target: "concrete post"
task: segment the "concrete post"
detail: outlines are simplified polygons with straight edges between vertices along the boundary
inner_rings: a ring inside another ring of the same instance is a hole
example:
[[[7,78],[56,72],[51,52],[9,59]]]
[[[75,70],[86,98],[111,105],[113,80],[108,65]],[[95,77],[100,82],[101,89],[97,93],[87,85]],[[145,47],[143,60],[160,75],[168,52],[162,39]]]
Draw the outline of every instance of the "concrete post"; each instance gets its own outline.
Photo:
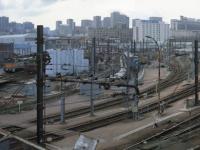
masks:
[[[39,25],[38,27],[37,25],[37,143],[43,146],[44,146],[44,141],[45,143],[44,137],[44,133],[43,116],[44,104],[43,100],[43,96],[44,78],[44,69],[43,52],[43,45],[44,41],[43,36],[43,26]]]

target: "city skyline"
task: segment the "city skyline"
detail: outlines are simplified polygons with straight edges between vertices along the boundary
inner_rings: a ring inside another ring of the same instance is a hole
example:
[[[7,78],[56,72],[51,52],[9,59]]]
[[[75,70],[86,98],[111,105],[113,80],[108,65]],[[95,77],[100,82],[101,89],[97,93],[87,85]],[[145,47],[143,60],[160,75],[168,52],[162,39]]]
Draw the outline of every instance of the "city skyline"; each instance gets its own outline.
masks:
[[[30,21],[37,25],[38,24],[43,24],[44,26],[48,26],[52,29],[55,29],[55,24],[56,20],[65,20],[72,17],[79,26],[82,19],[92,19],[92,17],[98,15],[104,17],[109,16],[110,13],[114,11],[119,11],[124,14],[130,17],[130,19],[138,18],[142,19],[146,19],[151,16],[158,16],[163,17],[164,22],[170,23],[170,19],[178,19],[181,15],[189,17],[200,18],[198,15],[198,6],[200,3],[196,0],[187,1],[185,0],[179,0],[175,1],[169,0],[168,1],[160,0],[149,1],[145,0],[108,0],[110,1],[104,0],[99,1],[95,0],[36,0],[30,3],[30,2],[23,0],[8,0],[6,1],[0,0],[0,12],[1,16],[6,16],[10,17],[10,20],[20,22]]]

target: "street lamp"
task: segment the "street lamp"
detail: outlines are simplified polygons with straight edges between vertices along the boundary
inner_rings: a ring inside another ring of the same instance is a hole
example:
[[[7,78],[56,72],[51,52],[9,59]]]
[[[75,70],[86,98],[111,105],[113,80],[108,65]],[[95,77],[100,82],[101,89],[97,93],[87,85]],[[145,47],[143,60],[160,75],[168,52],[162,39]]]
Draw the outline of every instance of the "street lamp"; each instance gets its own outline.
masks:
[[[156,38],[154,38],[150,36],[144,36],[147,38],[152,39],[155,43],[157,47],[158,53],[158,64],[159,62],[158,71],[158,82],[157,89],[159,104],[159,108],[158,113],[161,114],[162,112],[161,113],[161,108],[160,93],[160,79],[161,81],[160,72],[160,65],[161,61],[160,54],[160,47],[158,43],[155,39]]]

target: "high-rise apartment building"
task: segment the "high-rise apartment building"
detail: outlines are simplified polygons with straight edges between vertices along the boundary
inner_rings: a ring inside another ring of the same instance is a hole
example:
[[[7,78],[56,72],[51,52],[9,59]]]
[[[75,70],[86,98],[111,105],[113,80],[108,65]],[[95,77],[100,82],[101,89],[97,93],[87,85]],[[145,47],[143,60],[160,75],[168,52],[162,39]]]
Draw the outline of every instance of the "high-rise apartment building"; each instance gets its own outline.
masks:
[[[66,23],[72,30],[74,28],[75,24],[75,23],[73,19],[67,19]]]
[[[12,33],[17,33],[17,23],[15,22],[10,22],[9,29],[10,27],[9,32]]]
[[[34,24],[32,22],[28,22],[28,21],[23,23],[19,23],[12,21],[14,22],[9,22],[9,17],[2,16],[1,18],[0,16],[0,33],[5,34],[20,34],[34,32]]]
[[[105,28],[111,28],[111,18],[109,17],[104,17],[103,21],[102,22],[102,27]]]
[[[111,27],[114,28],[129,28],[129,17],[128,17],[125,15],[121,14],[118,12],[112,12],[111,15]]]
[[[19,34],[24,33],[24,28],[22,23],[17,23],[16,25],[16,29],[17,33],[21,33]]]
[[[101,28],[102,27],[101,16],[94,16],[93,19],[93,28]]]
[[[92,26],[92,22],[93,24],[92,20],[81,20],[81,27],[85,29],[91,28]]]
[[[9,18],[7,17],[3,16],[1,17],[0,18],[0,32],[8,32],[9,30]]]
[[[10,22],[9,25],[9,32],[12,34],[20,34],[25,33],[24,26],[22,23],[12,22]]]
[[[133,40],[140,41],[141,41],[145,40],[145,36],[150,36],[154,38],[156,38],[154,39],[160,42],[163,42],[169,38],[170,30],[169,24],[167,24],[161,20],[163,19],[159,17],[150,17],[149,20],[145,20],[135,19],[133,21]]]
[[[25,32],[30,32],[34,30],[34,24],[31,22],[25,22],[24,21],[23,26]]]
[[[67,26],[68,30],[68,34],[72,34],[71,35],[74,33],[75,29],[75,23],[73,19],[67,19],[67,23],[66,21],[68,28]]]
[[[62,21],[56,21],[56,31],[58,31],[60,26],[62,23]]]

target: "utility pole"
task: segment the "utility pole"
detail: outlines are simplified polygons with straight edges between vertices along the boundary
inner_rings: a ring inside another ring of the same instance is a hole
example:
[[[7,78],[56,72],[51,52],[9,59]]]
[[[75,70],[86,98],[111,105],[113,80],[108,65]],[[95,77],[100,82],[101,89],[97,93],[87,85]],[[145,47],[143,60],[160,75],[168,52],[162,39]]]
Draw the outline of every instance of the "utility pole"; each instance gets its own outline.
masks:
[[[127,86],[126,88],[127,100],[127,107],[129,110],[129,88],[128,84],[129,86],[130,74],[130,57],[129,48],[127,48],[127,73],[126,71],[127,75],[127,82],[126,80],[127,84],[126,82]]]
[[[63,83],[62,76],[60,73],[61,83],[61,91],[60,89],[61,93],[61,103],[60,101],[61,109],[61,117],[60,120],[61,118],[61,123],[64,124],[65,122],[65,92],[63,90]]]
[[[90,95],[90,99],[91,113],[90,112],[91,116],[94,116],[94,106],[93,91],[93,82],[95,74],[95,57],[96,53],[95,55],[96,51],[96,40],[94,37],[92,40],[93,48],[92,46],[91,57],[91,80]]]
[[[109,63],[110,60],[110,40],[108,38],[107,43],[107,52],[109,62],[108,60]]]
[[[43,27],[42,25],[38,25],[37,28],[37,143],[43,146],[44,146],[45,139],[44,138],[44,132],[43,115],[44,106],[43,97],[44,79],[44,68],[43,51],[43,46],[44,42],[43,35]]]
[[[167,51],[168,49],[168,63],[170,68],[170,52],[172,48],[172,46],[171,42],[172,44],[171,39],[169,39],[168,46]]]
[[[161,105],[161,101],[160,92],[160,88],[161,74],[160,68],[161,66],[161,54],[160,50],[161,52],[160,47],[158,47],[158,64],[159,62],[158,67],[158,91],[159,105],[159,114],[162,114]]]
[[[135,82],[135,86],[138,87],[138,79],[139,67],[139,62],[137,62],[136,67],[136,73]]]
[[[134,56],[136,56],[136,41],[134,39],[134,43],[132,40],[131,43],[131,53],[133,48]],[[138,86],[138,65],[137,68],[135,75],[135,86]]]
[[[199,65],[198,56],[198,42],[196,39],[194,43],[195,49],[194,57],[195,71],[195,105],[198,105],[198,63]]]
[[[134,53],[133,47],[133,40],[131,40],[131,51],[130,49],[131,53]],[[134,54],[134,55],[135,55],[136,54]]]
[[[74,49],[72,49],[73,55],[73,77],[75,74],[75,61],[74,58],[75,60],[74,54],[75,56],[74,51]]]
[[[144,57],[145,50],[144,43],[145,45],[144,40],[143,38],[142,43],[143,55]]]
[[[115,74],[114,67],[114,58],[113,47],[111,47],[111,65],[112,75],[114,78],[114,72]]]
[[[136,54],[136,41],[134,39],[134,57]]]

